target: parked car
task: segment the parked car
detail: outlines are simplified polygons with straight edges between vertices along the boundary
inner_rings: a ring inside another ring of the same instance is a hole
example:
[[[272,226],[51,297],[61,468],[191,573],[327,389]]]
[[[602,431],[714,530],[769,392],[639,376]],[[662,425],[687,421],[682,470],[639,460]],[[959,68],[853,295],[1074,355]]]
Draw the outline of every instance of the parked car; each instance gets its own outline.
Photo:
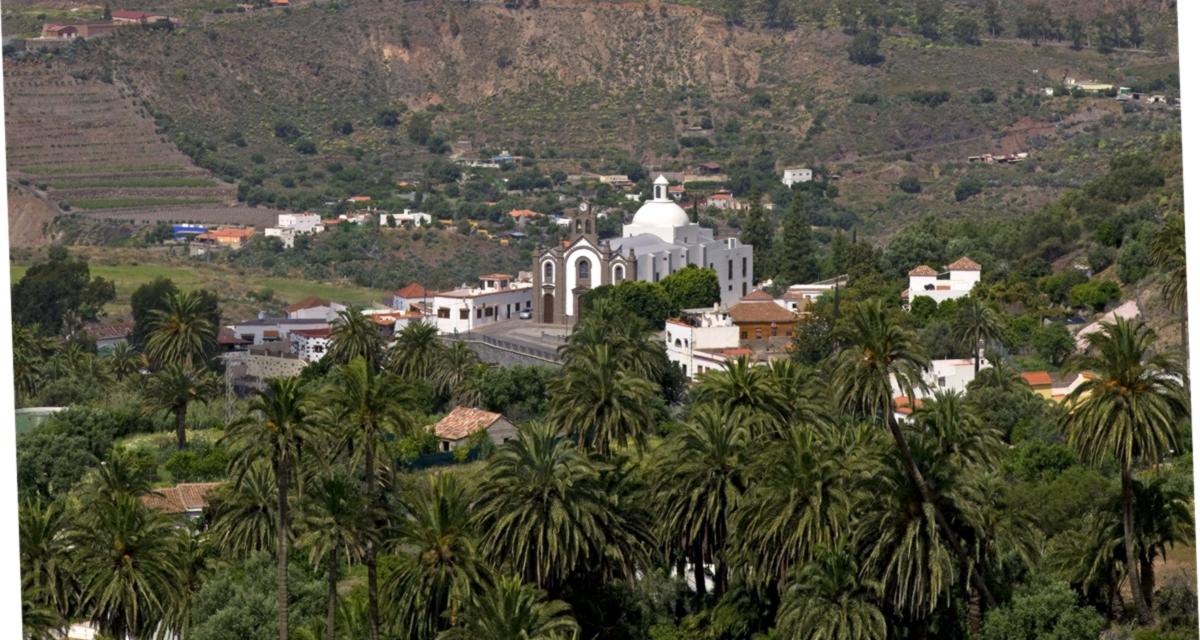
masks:
[[[519,313],[519,318],[525,320],[532,319],[533,315],[532,310],[524,310]]]

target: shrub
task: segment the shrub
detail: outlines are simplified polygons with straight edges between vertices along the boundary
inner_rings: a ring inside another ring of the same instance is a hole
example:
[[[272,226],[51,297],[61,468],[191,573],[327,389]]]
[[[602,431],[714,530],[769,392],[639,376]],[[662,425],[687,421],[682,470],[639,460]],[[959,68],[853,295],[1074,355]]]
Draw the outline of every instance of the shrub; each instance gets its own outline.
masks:
[[[382,127],[389,128],[393,128],[399,124],[399,112],[394,109],[385,109],[378,112],[375,118],[376,124]]]
[[[979,179],[972,177],[965,177],[957,184],[954,194],[956,201],[961,202],[966,200],[981,192],[983,188],[983,184]]]
[[[224,477],[228,459],[226,453],[223,449],[207,444],[193,444],[189,449],[176,452],[169,456],[164,465],[165,470],[171,475],[175,482],[192,482],[218,480]]]
[[[1150,273],[1151,265],[1150,252],[1145,242],[1139,238],[1126,241],[1120,249],[1117,260],[1117,275],[1123,283],[1130,284],[1137,282]]]
[[[766,108],[770,107],[772,101],[769,94],[760,91],[752,94],[750,101],[751,105],[756,108]]]
[[[852,101],[853,103],[860,104],[873,105],[879,102],[880,96],[874,93],[858,93],[853,96]]]
[[[287,122],[280,122],[276,124],[274,131],[276,137],[290,142],[300,137],[301,133],[295,125]]]
[[[922,90],[920,91],[915,91],[909,94],[910,100],[916,103],[931,107],[935,107],[949,101],[951,96],[949,92],[944,90],[933,91],[929,90]]]
[[[879,52],[881,40],[879,35],[873,32],[864,31],[857,33],[848,46],[848,55],[851,62],[862,65],[875,65],[881,63],[884,58]]]
[[[1075,286],[1070,289],[1070,301],[1073,306],[1081,308],[1089,308],[1095,312],[1103,311],[1107,305],[1120,299],[1121,292],[1119,286],[1111,280],[1095,279]]]
[[[996,94],[991,88],[984,87],[977,90],[975,96],[975,100],[980,103],[993,103],[996,98]]]
[[[904,176],[898,183],[899,188],[906,193],[915,194],[921,192],[922,186],[918,178],[914,176]]]
[[[1075,594],[1066,583],[1058,581],[1020,587],[1011,602],[988,612],[980,637],[984,640],[1055,640],[1071,638],[1097,638],[1105,626],[1105,620],[1093,609],[1080,605]]]
[[[316,144],[309,140],[303,140],[298,142],[295,146],[296,151],[302,154],[309,155],[315,154],[317,150]]]

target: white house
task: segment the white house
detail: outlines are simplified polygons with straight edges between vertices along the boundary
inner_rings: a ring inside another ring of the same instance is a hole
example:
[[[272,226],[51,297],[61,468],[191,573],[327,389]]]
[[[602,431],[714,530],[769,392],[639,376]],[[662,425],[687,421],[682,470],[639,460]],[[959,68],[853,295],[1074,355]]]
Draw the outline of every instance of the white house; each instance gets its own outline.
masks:
[[[465,333],[492,323],[518,318],[522,311],[532,310],[532,282],[514,282],[512,276],[505,274],[488,274],[480,277],[479,287],[463,286],[453,290],[434,293],[428,298],[427,316],[442,334]]]
[[[981,265],[965,256],[945,267],[946,271],[941,273],[926,265],[920,265],[909,272],[909,288],[901,296],[908,305],[917,297],[924,296],[932,298],[937,303],[947,300],[956,299],[967,296],[981,278]]]
[[[329,349],[331,329],[327,327],[319,329],[301,329],[291,331],[289,337],[291,351],[305,362],[313,362],[321,359]]]
[[[406,226],[413,227],[430,226],[432,222],[431,214],[419,212],[414,212],[407,208],[401,213],[384,213],[379,215],[379,227],[386,227],[392,226],[390,222],[394,221],[395,226]]]
[[[683,318],[667,320],[664,329],[665,345],[668,359],[680,366],[685,375],[694,380],[700,373],[722,368],[727,358],[739,355],[746,351],[740,348],[739,329],[727,311],[716,304],[712,309],[685,310]]]
[[[392,308],[401,311],[409,311],[428,302],[434,292],[428,290],[418,283],[413,282],[394,292],[393,295]]]
[[[268,237],[279,237],[285,248],[293,248],[296,235],[320,233],[325,230],[319,215],[315,213],[284,213],[277,216],[277,226],[265,229],[263,234]]]
[[[795,184],[809,182],[813,180],[813,173],[811,169],[807,168],[792,168],[783,170],[782,183],[786,186],[790,187]]]
[[[230,325],[233,334],[255,346],[269,343],[288,342],[291,331],[329,328],[329,322],[319,318],[309,319],[261,318],[254,320],[246,321]]]
[[[974,360],[970,358],[931,360],[930,367],[923,375],[923,380],[928,389],[913,389],[917,408],[921,408],[922,400],[929,398],[940,392],[949,392],[966,393],[968,385],[975,379]],[[892,382],[894,399],[897,407],[897,416],[902,419],[906,419],[912,414],[912,408],[909,404],[909,399],[893,377]],[[980,358],[980,370],[991,367],[990,361]]]
[[[347,308],[346,305],[325,300],[315,296],[311,296],[286,308],[288,318],[293,320],[306,319],[317,319],[326,322],[331,322],[339,312]]]
[[[849,276],[844,274],[836,277],[812,283],[791,285],[777,301],[787,309],[797,313],[802,313],[806,305],[826,294],[832,294],[836,288],[848,286]]]

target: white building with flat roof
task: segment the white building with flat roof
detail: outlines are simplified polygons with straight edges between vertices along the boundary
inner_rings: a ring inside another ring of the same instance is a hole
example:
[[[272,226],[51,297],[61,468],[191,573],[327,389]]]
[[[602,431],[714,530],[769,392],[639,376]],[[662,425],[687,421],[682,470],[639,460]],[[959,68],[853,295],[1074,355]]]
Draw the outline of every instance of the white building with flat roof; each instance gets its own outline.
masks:
[[[783,170],[782,183],[786,186],[790,187],[795,184],[800,183],[811,182],[813,178],[813,171],[808,168],[791,168]]]
[[[283,213],[277,215],[277,226],[265,229],[263,234],[268,237],[278,237],[286,249],[294,246],[295,238],[299,235],[320,233],[324,230],[324,226],[319,215],[315,213]]]
[[[456,289],[429,294],[426,312],[428,319],[443,334],[467,333],[479,327],[503,321],[518,319],[521,312],[531,310],[533,305],[533,283],[515,281],[509,274],[488,274],[479,277],[479,286],[473,287],[465,285]]]

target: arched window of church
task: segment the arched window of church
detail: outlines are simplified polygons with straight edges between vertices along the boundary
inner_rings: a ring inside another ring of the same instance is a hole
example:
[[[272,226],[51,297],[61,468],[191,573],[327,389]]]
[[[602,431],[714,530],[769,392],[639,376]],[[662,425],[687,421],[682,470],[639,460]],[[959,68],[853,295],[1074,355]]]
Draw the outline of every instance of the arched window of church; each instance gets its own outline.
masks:
[[[582,232],[582,224],[580,220],[576,219],[575,222],[575,231],[577,234]]]
[[[625,274],[624,266],[618,265],[614,267],[613,278],[614,282],[618,283],[624,280]]]
[[[580,259],[577,263],[577,279],[579,285],[586,285],[590,283],[590,261],[586,259]]]
[[[554,272],[553,263],[549,261],[545,261],[543,268],[543,283],[554,283]]]
[[[585,233],[587,234],[591,234],[592,232],[592,227],[591,220],[586,220],[584,221],[584,225]]]

